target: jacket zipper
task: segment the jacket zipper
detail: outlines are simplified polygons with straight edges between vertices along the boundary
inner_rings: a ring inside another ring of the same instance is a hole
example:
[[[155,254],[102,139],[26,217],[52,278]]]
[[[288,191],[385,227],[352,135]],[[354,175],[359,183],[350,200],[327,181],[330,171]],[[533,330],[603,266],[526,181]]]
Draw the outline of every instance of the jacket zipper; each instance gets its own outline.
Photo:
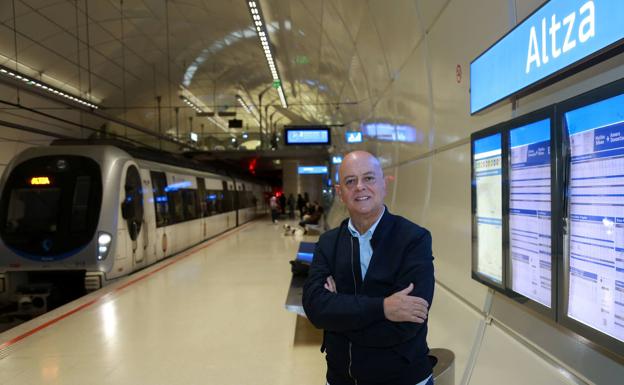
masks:
[[[352,273],[354,285],[354,294],[357,295],[357,287],[354,266],[354,260],[353,237],[351,237],[351,263]],[[351,372],[352,362],[352,343],[353,342],[349,341],[349,361],[348,372],[349,376],[354,380],[355,385],[357,385],[357,381],[353,376]]]

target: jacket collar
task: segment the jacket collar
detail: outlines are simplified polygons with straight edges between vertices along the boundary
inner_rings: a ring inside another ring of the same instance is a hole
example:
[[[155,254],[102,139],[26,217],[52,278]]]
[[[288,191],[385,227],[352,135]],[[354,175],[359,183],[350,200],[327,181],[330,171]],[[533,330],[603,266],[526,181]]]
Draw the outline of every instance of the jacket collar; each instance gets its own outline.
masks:
[[[385,205],[385,210],[373,234],[371,241],[371,245],[374,250],[381,240],[383,240],[392,230],[395,220],[395,215],[391,214]]]
[[[392,231],[392,228],[396,220],[396,216],[391,213],[385,205],[384,206],[385,210],[375,230],[371,239],[371,246],[375,249],[376,245],[389,233]],[[348,236],[352,236],[348,228],[349,218],[348,216],[347,218],[343,220],[340,226],[340,232],[344,231]]]

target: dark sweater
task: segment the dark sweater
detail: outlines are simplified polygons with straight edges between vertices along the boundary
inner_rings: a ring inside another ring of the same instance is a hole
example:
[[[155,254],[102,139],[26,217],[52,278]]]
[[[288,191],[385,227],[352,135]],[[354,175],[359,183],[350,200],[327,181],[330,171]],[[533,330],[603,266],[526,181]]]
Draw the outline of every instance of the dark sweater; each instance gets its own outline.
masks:
[[[427,323],[393,322],[384,318],[383,299],[413,283],[414,289],[411,295],[423,298],[431,304],[434,287],[433,261],[430,232],[402,217],[392,214],[386,209],[371,239],[373,254],[364,281],[360,269],[358,240],[349,233],[346,220],[338,227],[323,234],[317,243],[309,275],[304,287],[303,302],[306,315],[316,327],[324,329],[323,351],[327,354],[327,380],[332,385],[352,385],[356,379],[358,385],[376,384],[413,385],[431,375],[432,368],[427,356],[429,351],[426,341]],[[338,293],[332,293],[324,288],[325,279],[330,275],[334,277]]]

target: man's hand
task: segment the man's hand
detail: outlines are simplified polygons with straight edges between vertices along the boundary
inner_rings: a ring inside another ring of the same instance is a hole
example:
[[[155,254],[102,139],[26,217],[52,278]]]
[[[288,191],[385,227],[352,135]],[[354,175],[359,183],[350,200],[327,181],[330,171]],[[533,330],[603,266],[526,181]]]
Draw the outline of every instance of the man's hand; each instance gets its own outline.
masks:
[[[324,285],[324,288],[332,293],[337,293],[336,284],[332,276],[328,276]]]
[[[390,321],[399,322],[404,322],[423,323],[427,317],[428,313],[428,302],[422,298],[409,296],[415,286],[411,282],[408,287],[389,296],[384,299],[383,304],[385,317]]]

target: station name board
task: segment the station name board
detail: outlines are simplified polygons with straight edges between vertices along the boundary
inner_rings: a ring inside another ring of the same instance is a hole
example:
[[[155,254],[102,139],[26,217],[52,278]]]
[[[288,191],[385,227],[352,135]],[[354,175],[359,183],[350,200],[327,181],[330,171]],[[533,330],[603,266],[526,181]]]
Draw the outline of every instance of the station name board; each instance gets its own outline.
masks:
[[[543,80],[587,59],[621,42],[624,38],[624,0],[550,0],[471,63],[470,70],[471,92],[471,113],[475,113],[513,94],[536,84]]]

